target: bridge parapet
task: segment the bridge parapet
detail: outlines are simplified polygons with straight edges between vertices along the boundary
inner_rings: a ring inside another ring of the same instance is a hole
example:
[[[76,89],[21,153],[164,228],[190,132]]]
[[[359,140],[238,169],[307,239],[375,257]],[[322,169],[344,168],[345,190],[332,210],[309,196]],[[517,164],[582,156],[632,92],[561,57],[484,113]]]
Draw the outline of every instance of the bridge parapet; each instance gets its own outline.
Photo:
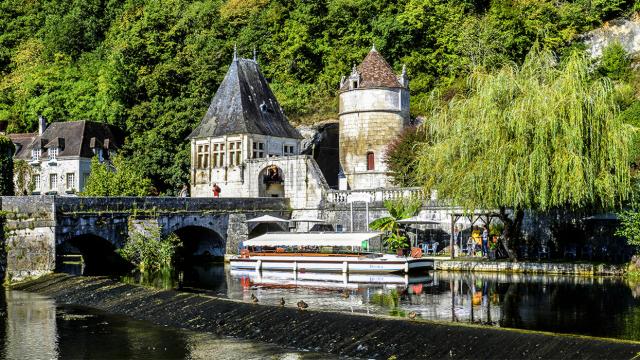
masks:
[[[138,223],[160,227],[163,235],[173,232],[182,231],[187,227],[199,229],[215,240],[208,241],[216,249],[208,249],[211,254],[236,253],[240,242],[247,238],[249,230],[245,219],[267,214],[288,217],[291,211],[288,198],[188,198],[166,197],[81,197],[26,196],[22,197],[0,197],[0,206],[6,219],[0,252],[0,278],[4,275],[11,281],[48,273],[56,269],[56,258],[67,249],[69,244],[77,248],[101,241],[116,249],[124,245],[132,233],[137,231],[134,225]]]

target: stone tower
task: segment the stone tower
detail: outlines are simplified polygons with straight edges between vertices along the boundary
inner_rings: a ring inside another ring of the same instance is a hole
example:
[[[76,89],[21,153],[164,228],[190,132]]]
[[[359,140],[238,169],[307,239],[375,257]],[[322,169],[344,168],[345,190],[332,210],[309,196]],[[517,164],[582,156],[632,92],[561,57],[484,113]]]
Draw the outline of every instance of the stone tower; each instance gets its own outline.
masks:
[[[401,76],[396,76],[389,65],[373,46],[359,66],[353,68],[352,73],[341,80],[339,98],[339,139],[340,163],[350,189],[368,189],[389,186],[388,172],[384,159],[387,145],[396,139],[405,127],[409,125],[409,100],[408,79],[404,67]]]

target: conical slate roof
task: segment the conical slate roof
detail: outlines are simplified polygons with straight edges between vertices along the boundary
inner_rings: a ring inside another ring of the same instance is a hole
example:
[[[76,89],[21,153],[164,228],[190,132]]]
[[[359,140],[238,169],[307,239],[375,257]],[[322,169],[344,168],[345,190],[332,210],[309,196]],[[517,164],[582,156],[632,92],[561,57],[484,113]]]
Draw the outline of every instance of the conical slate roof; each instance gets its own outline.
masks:
[[[378,88],[382,87],[393,88],[399,88],[403,87],[399,81],[392,68],[374,47],[367,55],[362,62],[356,69],[358,74],[360,75],[360,79],[358,88]],[[349,90],[349,86],[348,82],[345,82],[340,90]]]
[[[201,122],[193,131],[188,138],[216,137],[225,135],[246,133],[288,138],[302,139],[301,135],[289,122],[271,90],[258,65],[254,60],[244,59],[234,59],[225,77],[213,98],[209,108]]]

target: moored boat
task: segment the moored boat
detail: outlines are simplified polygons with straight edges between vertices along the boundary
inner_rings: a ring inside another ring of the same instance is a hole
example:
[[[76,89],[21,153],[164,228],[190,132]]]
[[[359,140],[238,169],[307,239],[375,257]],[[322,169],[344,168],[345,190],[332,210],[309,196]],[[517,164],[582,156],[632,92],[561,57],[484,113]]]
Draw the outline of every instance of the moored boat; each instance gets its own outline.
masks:
[[[424,270],[433,269],[433,260],[369,252],[371,241],[380,237],[381,233],[268,233],[244,242],[241,254],[230,258],[231,269],[284,270],[301,272],[386,273],[407,273]]]

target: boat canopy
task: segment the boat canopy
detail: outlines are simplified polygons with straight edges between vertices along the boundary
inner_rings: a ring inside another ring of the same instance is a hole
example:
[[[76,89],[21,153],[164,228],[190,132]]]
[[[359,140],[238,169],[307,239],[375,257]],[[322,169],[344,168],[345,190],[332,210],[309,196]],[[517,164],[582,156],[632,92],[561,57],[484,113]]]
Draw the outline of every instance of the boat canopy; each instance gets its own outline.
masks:
[[[358,247],[363,246],[363,242],[367,242],[381,235],[382,234],[377,232],[357,233],[342,233],[328,232],[326,233],[268,233],[243,242],[243,246],[268,246],[272,247],[281,246],[356,246]]]

